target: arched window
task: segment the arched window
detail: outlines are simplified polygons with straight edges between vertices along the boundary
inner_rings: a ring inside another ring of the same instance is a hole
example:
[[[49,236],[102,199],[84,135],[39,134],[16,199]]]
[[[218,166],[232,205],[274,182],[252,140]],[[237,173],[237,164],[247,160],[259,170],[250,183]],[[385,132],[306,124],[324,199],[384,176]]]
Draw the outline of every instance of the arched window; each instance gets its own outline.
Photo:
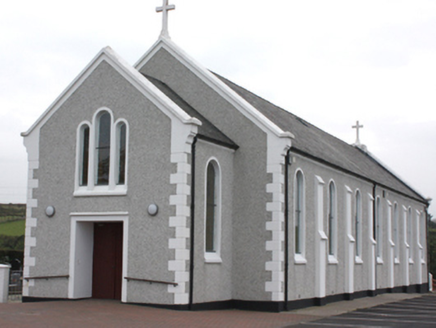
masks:
[[[337,241],[336,238],[337,221],[336,200],[336,190],[335,185],[332,180],[329,185],[329,192],[328,215],[328,238],[329,242],[328,247],[328,255],[336,256]]]
[[[295,254],[299,254],[304,256],[304,243],[305,235],[304,237],[305,231],[304,232],[305,225],[305,207],[304,200],[305,190],[303,173],[299,170],[296,175],[295,184],[295,245]]]
[[[110,156],[111,134],[111,117],[109,113],[105,111],[100,113],[97,123],[96,146],[96,159],[97,157],[96,165],[95,178],[96,176],[95,185],[109,185],[110,161]]]
[[[110,109],[104,108],[97,111],[93,117],[92,124],[87,121],[80,124],[77,133],[76,168],[75,188],[74,195],[79,196],[125,195],[127,191],[127,178],[128,138],[129,130],[127,121],[119,119],[114,123],[113,114]]]
[[[425,241],[425,230],[426,232],[425,217],[424,212],[420,211],[417,211],[417,221],[418,219],[417,227],[418,231],[417,234],[418,242],[418,246],[421,251],[420,250],[421,256],[421,261],[425,261],[423,248],[423,244]]]
[[[216,160],[212,160],[207,164],[206,173],[206,189],[205,198],[206,202],[205,207],[205,248],[206,260],[220,260],[220,252],[221,220],[220,216],[221,212],[221,200],[220,171],[219,166]]]
[[[116,132],[117,130],[117,148],[116,153],[117,157],[116,174],[116,185],[124,185],[125,181],[126,159],[126,125],[123,121],[117,124]]]
[[[79,186],[88,186],[88,179],[89,157],[89,145],[90,139],[89,141],[90,129],[87,124],[83,124],[79,130],[79,155],[78,153],[79,159]]]
[[[382,234],[381,213],[381,206],[380,199],[378,196],[376,200],[375,222],[375,239],[377,244],[376,245],[376,250],[377,258],[381,260],[382,258]]]
[[[412,210],[409,206],[407,216],[407,239],[406,241],[409,246],[409,259],[410,261],[413,257],[413,252],[412,233]]]
[[[361,195],[359,191],[357,191],[355,195],[355,255],[360,258],[361,256],[361,226],[362,222],[361,221]]]
[[[394,248],[394,258],[397,263],[399,260],[399,242],[398,223],[399,213],[398,209],[398,205],[396,202],[394,205],[393,225],[393,241],[395,245]]]

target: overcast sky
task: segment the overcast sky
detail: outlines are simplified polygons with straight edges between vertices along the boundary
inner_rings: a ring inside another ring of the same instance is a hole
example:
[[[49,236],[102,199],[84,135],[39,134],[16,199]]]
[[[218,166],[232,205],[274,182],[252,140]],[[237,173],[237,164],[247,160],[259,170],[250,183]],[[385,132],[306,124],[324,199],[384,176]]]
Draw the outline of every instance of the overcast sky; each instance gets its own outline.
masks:
[[[361,131],[361,141],[374,154],[425,197],[436,198],[436,1],[412,0],[343,0],[298,0],[271,1],[249,0],[171,0],[177,10],[169,12],[169,31],[171,39],[202,65],[312,123],[348,143],[355,142],[355,131],[351,127],[358,120],[365,126]],[[23,0],[3,2],[0,18],[0,202],[26,202],[27,157],[20,133],[27,130],[103,47],[110,46],[132,66],[157,41],[161,28],[161,15],[155,12],[156,6],[162,5],[162,0],[84,1]],[[436,206],[431,206],[430,212],[436,215]]]

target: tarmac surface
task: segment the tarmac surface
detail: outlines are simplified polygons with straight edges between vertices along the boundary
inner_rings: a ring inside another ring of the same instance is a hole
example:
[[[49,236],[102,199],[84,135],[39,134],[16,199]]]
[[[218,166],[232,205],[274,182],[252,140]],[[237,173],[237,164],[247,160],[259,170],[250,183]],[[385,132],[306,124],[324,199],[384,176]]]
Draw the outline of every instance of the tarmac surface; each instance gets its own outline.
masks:
[[[274,328],[299,327],[436,327],[436,294],[383,294],[383,295],[333,303],[320,307],[315,307],[279,313],[271,313],[235,310],[195,311],[196,312],[167,310],[135,305],[123,304],[118,301],[90,299],[75,301],[60,301],[29,303],[20,303],[16,302],[0,304],[0,327],[132,327],[230,327],[269,327]]]

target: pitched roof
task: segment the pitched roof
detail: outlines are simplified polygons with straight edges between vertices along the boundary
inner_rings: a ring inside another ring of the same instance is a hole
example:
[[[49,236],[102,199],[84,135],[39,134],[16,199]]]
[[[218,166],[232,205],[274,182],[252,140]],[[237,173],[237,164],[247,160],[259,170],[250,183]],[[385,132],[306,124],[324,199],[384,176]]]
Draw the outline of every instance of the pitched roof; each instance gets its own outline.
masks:
[[[202,122],[202,125],[198,127],[198,132],[197,136],[202,139],[204,139],[224,146],[233,149],[237,149],[238,147],[236,144],[208,120],[177,94],[166,84],[150,76],[143,74],[147,79],[178,106],[186,112],[189,116],[194,117],[198,119]]]
[[[249,103],[279,127],[285,131],[289,131],[296,136],[292,143],[292,151],[306,156],[325,164],[336,168],[358,177],[392,190],[403,194],[422,202],[427,203],[424,197],[423,197],[390,171],[377,160],[368,153],[354,146],[350,145],[318,128],[297,116],[273,104],[228,80],[216,74],[218,78]]]

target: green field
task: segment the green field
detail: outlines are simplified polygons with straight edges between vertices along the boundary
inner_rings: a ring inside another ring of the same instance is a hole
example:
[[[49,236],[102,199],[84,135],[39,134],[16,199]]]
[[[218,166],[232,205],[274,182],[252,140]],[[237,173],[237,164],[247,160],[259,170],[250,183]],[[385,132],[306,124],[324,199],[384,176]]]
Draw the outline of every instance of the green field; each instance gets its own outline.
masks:
[[[24,235],[25,231],[25,220],[18,220],[14,221],[4,222],[0,223],[0,235],[13,236],[20,236]]]

